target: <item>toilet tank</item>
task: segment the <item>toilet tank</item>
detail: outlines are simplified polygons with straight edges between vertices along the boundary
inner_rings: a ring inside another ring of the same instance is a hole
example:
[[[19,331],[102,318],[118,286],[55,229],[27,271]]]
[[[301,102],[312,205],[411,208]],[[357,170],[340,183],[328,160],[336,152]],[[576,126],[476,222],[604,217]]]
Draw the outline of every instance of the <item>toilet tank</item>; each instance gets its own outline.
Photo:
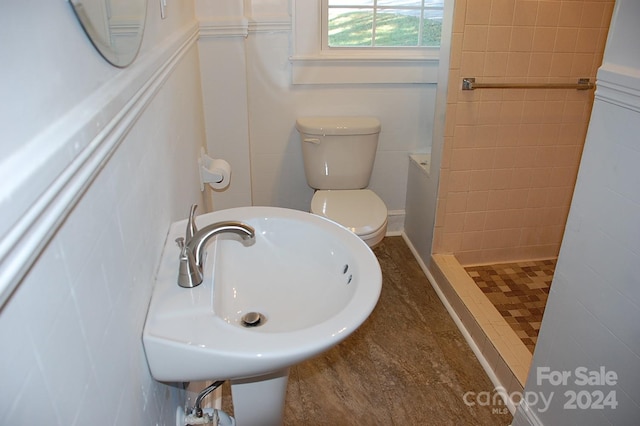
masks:
[[[368,186],[375,158],[379,134],[381,126],[379,120],[373,117],[301,117],[296,120],[296,127],[301,136],[303,160],[307,182],[312,188],[324,190],[331,189],[360,189]]]

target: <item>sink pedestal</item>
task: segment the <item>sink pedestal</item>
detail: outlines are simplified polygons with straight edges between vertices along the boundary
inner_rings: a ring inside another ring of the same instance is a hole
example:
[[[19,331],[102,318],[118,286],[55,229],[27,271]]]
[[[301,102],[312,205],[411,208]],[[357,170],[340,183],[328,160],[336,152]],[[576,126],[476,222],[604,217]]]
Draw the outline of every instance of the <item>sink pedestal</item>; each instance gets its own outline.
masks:
[[[289,369],[287,368],[263,376],[231,381],[231,388],[235,419],[238,426],[281,426],[283,422],[284,408]]]

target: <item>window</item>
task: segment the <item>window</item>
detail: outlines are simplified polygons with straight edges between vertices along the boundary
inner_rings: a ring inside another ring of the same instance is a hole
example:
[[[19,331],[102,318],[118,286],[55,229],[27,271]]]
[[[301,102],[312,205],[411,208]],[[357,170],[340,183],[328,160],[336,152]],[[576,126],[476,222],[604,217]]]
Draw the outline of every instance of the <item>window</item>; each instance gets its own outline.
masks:
[[[398,48],[439,47],[442,27],[444,0],[323,0],[323,48]]]
[[[441,50],[447,59],[453,18],[452,7],[453,0],[291,0],[293,6],[292,80],[292,84],[375,84],[436,83]]]

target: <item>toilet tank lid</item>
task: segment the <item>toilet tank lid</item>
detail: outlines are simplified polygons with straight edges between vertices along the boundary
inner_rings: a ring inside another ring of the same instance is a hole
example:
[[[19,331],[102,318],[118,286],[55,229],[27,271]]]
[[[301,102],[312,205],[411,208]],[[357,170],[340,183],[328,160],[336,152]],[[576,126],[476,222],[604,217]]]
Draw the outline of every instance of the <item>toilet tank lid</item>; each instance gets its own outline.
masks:
[[[375,134],[380,132],[381,126],[379,121],[376,117],[354,116],[349,116],[345,117],[301,117],[296,120],[296,129],[301,133],[317,135],[360,135]]]

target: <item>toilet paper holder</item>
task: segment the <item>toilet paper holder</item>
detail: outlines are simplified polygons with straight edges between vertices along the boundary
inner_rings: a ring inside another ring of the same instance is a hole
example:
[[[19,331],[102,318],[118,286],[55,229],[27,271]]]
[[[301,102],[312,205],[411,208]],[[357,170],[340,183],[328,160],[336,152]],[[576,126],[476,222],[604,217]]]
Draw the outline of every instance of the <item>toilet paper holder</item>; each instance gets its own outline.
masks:
[[[201,191],[204,191],[204,185],[209,184],[214,189],[220,190],[228,187],[230,179],[231,171],[229,163],[221,159],[215,159],[207,155],[203,147],[198,160],[200,175],[200,187]]]

